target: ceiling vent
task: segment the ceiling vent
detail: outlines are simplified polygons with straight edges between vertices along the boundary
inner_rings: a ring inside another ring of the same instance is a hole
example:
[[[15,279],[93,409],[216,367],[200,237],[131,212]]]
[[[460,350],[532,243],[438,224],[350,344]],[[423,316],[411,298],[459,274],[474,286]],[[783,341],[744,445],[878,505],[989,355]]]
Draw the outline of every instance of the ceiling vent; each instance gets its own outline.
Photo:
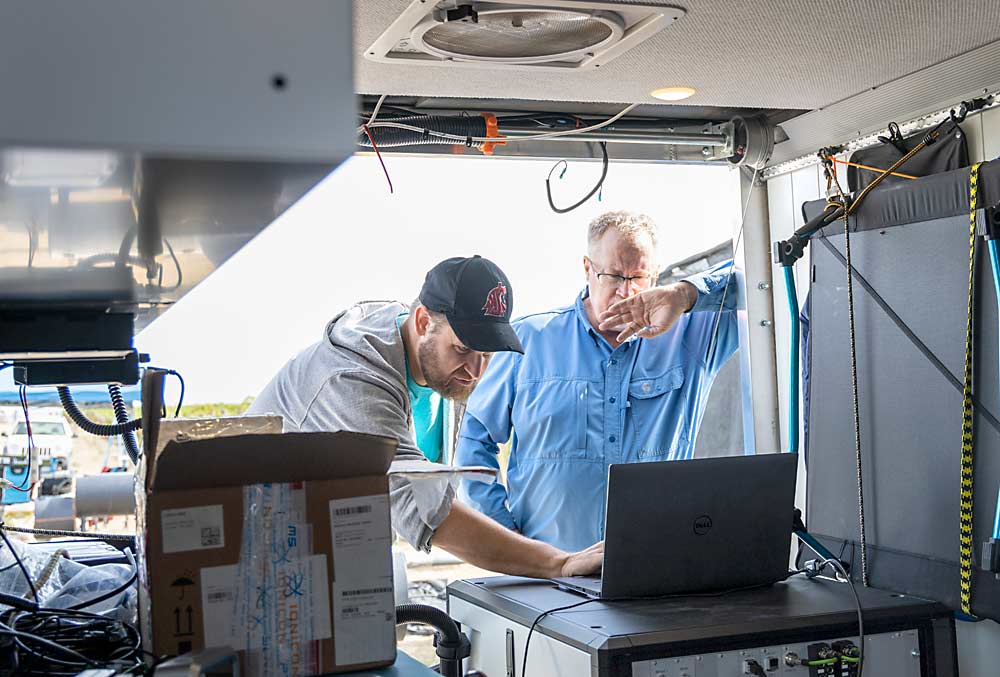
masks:
[[[366,51],[365,56],[374,61],[415,65],[444,65],[451,66],[556,70],[590,69],[602,66],[670,25],[685,14],[684,9],[639,3],[593,2],[586,0],[551,0],[535,3],[511,0],[480,2],[415,0]]]

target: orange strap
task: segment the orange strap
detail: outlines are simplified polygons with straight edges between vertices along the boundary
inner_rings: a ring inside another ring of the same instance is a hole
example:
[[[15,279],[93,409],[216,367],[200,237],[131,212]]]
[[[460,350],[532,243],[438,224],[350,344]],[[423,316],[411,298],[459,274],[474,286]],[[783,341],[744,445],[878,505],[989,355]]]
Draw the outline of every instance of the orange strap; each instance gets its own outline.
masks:
[[[858,168],[878,173],[882,173],[884,169],[869,166],[838,159],[834,157],[829,158],[835,163]],[[890,175],[913,180],[921,177],[909,175],[897,172],[890,172]]]

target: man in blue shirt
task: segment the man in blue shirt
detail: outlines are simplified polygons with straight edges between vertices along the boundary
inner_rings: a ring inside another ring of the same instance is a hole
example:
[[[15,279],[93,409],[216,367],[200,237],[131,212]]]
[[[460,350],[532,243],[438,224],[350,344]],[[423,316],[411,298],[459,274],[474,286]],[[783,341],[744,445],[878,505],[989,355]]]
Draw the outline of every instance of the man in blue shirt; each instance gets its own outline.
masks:
[[[648,216],[615,211],[594,219],[588,232],[588,255],[582,259],[587,285],[571,306],[522,318],[512,325],[526,352],[497,354],[469,400],[456,451],[456,464],[498,466],[498,445],[511,441],[506,484],[463,483],[461,498],[506,527],[560,548],[577,550],[603,538],[607,472],[609,464],[691,458],[710,387],[719,369],[739,346],[735,314],[736,288],[726,289],[732,263],[724,263],[700,276],[671,285],[650,290],[656,279],[656,228]]]

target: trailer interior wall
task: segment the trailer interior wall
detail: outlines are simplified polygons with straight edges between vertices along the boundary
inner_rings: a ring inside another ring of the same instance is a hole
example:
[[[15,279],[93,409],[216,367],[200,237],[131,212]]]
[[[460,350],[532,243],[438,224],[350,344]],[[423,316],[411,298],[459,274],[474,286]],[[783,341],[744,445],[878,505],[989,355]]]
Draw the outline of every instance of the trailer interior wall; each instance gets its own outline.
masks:
[[[801,207],[804,202],[825,197],[825,183],[820,166],[815,165],[769,179],[767,186],[771,243],[785,239],[803,223]],[[991,620],[978,623],[959,622],[957,626],[960,666],[962,677],[993,677],[1000,658],[1000,625]],[[785,294],[780,276],[774,274],[774,316],[775,342],[778,359],[777,371],[778,379],[780,430],[782,449],[787,449],[788,392],[789,318]],[[1000,108],[993,108],[968,118],[962,126],[967,135],[971,163],[990,160],[1000,157]],[[810,263],[808,254],[795,265],[795,272],[798,301],[804,305],[809,288]],[[805,509],[805,476],[804,459],[800,458],[796,505]],[[846,190],[846,168],[838,164],[838,177]],[[845,500],[856,501],[856,496],[846,496]]]

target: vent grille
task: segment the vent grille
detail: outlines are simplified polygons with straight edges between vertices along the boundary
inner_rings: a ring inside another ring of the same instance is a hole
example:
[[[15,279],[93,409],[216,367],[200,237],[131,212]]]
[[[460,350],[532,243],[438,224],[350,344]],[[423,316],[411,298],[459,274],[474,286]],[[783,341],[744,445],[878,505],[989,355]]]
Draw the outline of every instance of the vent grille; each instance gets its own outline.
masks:
[[[459,67],[505,67],[558,70],[596,68],[659,32],[684,15],[684,9],[624,3],[559,0],[528,5],[524,1],[504,0],[472,4],[447,0],[434,5],[415,0],[365,53],[367,59],[384,62]]]

